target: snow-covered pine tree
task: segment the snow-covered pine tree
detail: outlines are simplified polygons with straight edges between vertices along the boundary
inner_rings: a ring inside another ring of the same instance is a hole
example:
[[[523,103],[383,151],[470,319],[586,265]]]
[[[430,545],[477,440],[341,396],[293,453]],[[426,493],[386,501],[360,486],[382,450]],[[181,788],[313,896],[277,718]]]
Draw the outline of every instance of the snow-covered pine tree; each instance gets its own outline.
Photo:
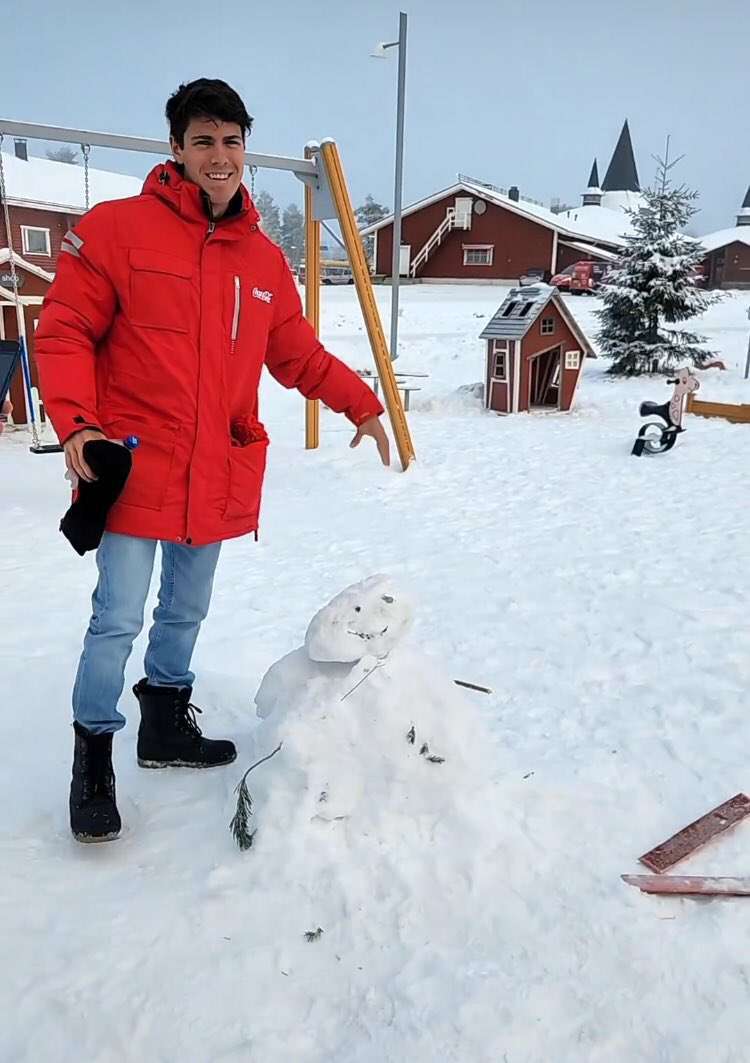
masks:
[[[277,244],[281,242],[281,225],[279,209],[274,200],[272,195],[265,190],[261,190],[256,196],[254,201],[261,218],[261,226],[266,235]]]
[[[365,228],[379,221],[388,216],[389,212],[387,208],[374,200],[372,194],[368,194],[363,204],[355,209],[354,213],[360,229]],[[372,260],[374,245],[374,239],[371,235],[363,238],[363,245],[368,259]]]
[[[299,266],[304,254],[305,235],[304,230],[304,217],[301,210],[296,204],[290,204],[284,209],[281,224],[281,245],[291,265],[295,268]]]
[[[696,287],[696,272],[705,252],[698,241],[684,234],[683,228],[694,213],[697,193],[682,186],[673,188],[669,172],[675,164],[659,159],[656,183],[643,192],[643,206],[625,211],[631,218],[634,233],[626,238],[626,246],[615,267],[609,274],[602,290],[603,308],[596,312],[601,324],[599,339],[604,356],[612,359],[609,374],[631,376],[654,372],[669,372],[687,364],[700,368],[713,354],[701,346],[706,338],[674,326],[701,313],[721,296]]]

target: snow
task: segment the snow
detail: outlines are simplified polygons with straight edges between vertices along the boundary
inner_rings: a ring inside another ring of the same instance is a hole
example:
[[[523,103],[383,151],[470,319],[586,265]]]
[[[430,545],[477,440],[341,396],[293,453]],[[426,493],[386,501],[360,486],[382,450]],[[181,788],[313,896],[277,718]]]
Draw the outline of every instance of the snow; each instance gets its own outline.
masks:
[[[26,160],[19,159],[14,154],[3,152],[2,159],[5,171],[7,194],[9,201],[53,207],[63,207],[78,210],[85,210],[84,168],[81,161],[77,164],[69,164],[44,158],[30,157]],[[89,167],[90,205],[94,206],[100,202],[140,195],[144,179]]]
[[[405,474],[380,467],[373,447],[350,450],[351,426],[324,410],[319,452],[304,452],[304,404],[265,379],[261,412],[272,436],[261,536],[226,543],[216,578],[213,606],[195,653],[196,699],[206,733],[237,739],[238,763],[215,772],[144,772],[135,765],[136,711],[128,688],[141,676],[142,636],[128,665],[123,703],[130,722],[114,741],[123,837],[115,843],[84,848],[68,836],[67,800],[72,744],[67,702],[95,581],[93,558],[77,558],[56,528],[67,501],[60,457],[28,455],[25,433],[6,431],[0,440],[0,474],[4,497],[0,555],[6,599],[0,636],[5,708],[0,938],[3,942],[3,1057],[16,1063],[182,1059],[245,1063],[620,1063],[624,1061],[745,1063],[750,1029],[747,993],[750,909],[743,899],[708,902],[641,895],[618,876],[639,870],[637,856],[747,785],[750,551],[745,510],[750,427],[690,417],[674,451],[656,458],[632,458],[641,400],[665,401],[671,392],[661,379],[611,380],[605,359],[587,360],[572,413],[497,417],[484,411],[474,386],[485,370],[480,332],[505,293],[493,287],[416,285],[401,289],[399,369],[430,373],[408,416],[419,461]],[[399,617],[414,617],[386,658],[313,663],[304,644],[311,619],[322,610],[320,647],[331,649],[323,620],[347,617],[351,594],[325,613],[342,589],[385,572]],[[702,399],[750,403],[750,382],[743,381],[750,293],[732,293],[693,324],[729,367],[700,373]],[[354,291],[343,287],[323,291],[323,335],[331,349],[359,368],[372,363]],[[735,876],[748,873],[746,822],[680,865],[680,873]],[[239,852],[228,829],[242,772],[282,741],[281,752],[247,776],[258,832],[252,850]],[[591,337],[598,299],[564,297],[571,312]],[[404,737],[412,725],[445,763],[429,763]],[[490,687],[490,695],[455,688],[454,678]],[[253,698],[264,683],[265,718],[258,720]],[[375,292],[386,323],[390,290]],[[344,677],[365,679],[347,698]]]

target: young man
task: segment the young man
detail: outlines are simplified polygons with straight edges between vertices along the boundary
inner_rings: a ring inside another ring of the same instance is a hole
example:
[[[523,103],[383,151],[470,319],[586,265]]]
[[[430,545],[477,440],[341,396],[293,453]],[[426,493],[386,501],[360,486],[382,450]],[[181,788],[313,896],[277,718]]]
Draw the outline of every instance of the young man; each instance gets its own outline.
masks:
[[[371,435],[388,465],[388,441],[379,419],[383,406],[356,374],[326,351],[303,316],[299,296],[282,251],[261,232],[258,214],[242,182],[245,140],[253,122],[238,94],[223,81],[202,79],[183,86],[168,100],[166,111],[174,160],[154,167],[139,197],[97,205],[65,237],[54,283],[50,289],[34,340],[45,405],[65,450],[68,469],[86,482],[94,479],[83,449],[90,439],[138,437],[131,473],[121,496],[111,509],[97,556],[99,577],[73,692],[75,743],[70,809],[72,832],[82,842],[116,837],[120,829],[111,756],[112,734],[126,723],[117,708],[132,643],[140,630],[158,541],[162,547],[161,585],[145,658],[145,677],[133,688],[141,711],[137,757],[142,767],[207,767],[231,763],[237,754],[231,742],[204,738],[195,720],[190,663],[198,632],[209,606],[221,541],[256,531],[268,439],[258,416],[258,386],[263,364],[280,383],[345,414],[357,429],[352,445]]]

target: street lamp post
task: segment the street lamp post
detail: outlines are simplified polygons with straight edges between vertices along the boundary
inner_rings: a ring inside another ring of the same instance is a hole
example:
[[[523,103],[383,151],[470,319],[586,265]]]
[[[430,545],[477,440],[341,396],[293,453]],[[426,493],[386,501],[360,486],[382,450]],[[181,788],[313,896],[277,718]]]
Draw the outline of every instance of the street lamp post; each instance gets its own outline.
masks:
[[[394,193],[391,298],[390,352],[392,361],[398,357],[398,326],[401,232],[402,204],[404,120],[406,63],[407,14],[400,11],[399,24],[399,37],[397,41],[380,43],[372,54],[376,57],[384,57],[387,49],[398,47],[398,83]]]

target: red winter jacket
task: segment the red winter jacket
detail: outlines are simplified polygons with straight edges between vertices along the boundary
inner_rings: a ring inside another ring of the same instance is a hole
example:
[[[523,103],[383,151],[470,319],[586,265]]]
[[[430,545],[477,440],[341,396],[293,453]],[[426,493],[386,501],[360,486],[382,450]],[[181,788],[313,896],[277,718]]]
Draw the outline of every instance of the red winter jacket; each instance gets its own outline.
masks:
[[[48,293],[34,340],[44,404],[62,442],[82,426],[96,426],[114,439],[138,436],[131,475],[106,524],[111,532],[199,545],[241,535],[257,528],[268,437],[258,418],[258,387],[263,364],[280,383],[345,414],[355,426],[384,411],[380,402],[355,373],[323,348],[303,315],[299,296],[282,251],[259,230],[259,217],[245,188],[241,187],[241,211],[209,225],[199,186],[183,178],[173,162],[155,167],[138,197],[98,205],[65,238],[55,280]]]

